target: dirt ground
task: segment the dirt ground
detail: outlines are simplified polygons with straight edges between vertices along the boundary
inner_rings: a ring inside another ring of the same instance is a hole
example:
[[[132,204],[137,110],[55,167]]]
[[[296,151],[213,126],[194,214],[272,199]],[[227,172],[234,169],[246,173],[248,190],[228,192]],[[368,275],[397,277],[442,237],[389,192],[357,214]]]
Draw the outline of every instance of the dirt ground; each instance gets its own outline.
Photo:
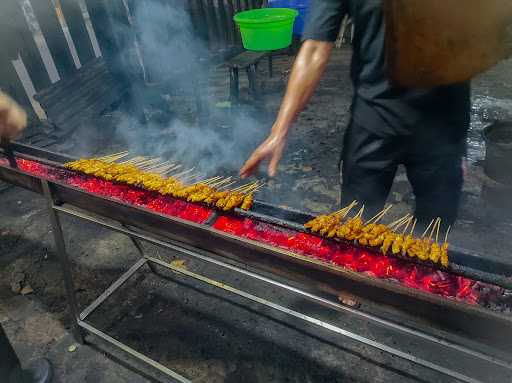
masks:
[[[198,382],[407,382],[411,381],[442,382],[449,380],[384,354],[320,331],[311,334],[312,329],[292,320],[292,327],[286,326],[282,316],[175,276],[162,280],[143,270],[114,295],[90,318],[98,327]],[[62,281],[43,198],[23,190],[12,188],[0,194],[0,322],[5,328],[22,360],[45,354],[56,364],[56,382],[145,382],[154,380],[153,371],[147,370],[147,376],[140,376],[133,371],[137,364],[121,356],[97,340],[86,346],[76,346],[70,334]],[[280,168],[280,175],[258,197],[263,200],[312,212],[334,211],[340,196],[338,164],[342,135],[349,118],[351,87],[348,74],[350,50],[337,50],[317,93],[297,123]],[[474,80],[474,110],[469,152],[469,169],[464,188],[464,201],[459,221],[454,229],[452,241],[486,256],[512,260],[509,252],[512,229],[511,223],[497,213],[480,194],[486,180],[481,167],[484,153],[480,132],[483,126],[494,118],[512,118],[512,60]],[[65,217],[63,224],[72,261],[78,299],[81,307],[89,303],[136,261],[138,254],[128,238]],[[510,381],[511,377],[474,366],[466,360],[453,360],[448,356],[405,337],[396,337],[368,323],[337,313],[330,313],[267,286],[228,275],[224,272],[187,261],[187,267],[218,277],[231,284],[248,288],[258,295],[271,297],[295,309],[300,309],[410,352],[451,363],[469,374],[498,382]],[[259,75],[265,93],[258,101],[247,95],[247,83],[242,75],[242,109],[268,123],[259,133],[263,139],[276,113],[292,58],[283,55],[275,59],[275,77],[269,80],[262,65]],[[78,143],[92,132],[77,132],[71,154],[107,153],[126,148],[126,139],[98,129],[93,143],[86,148]],[[412,209],[413,197],[404,175],[399,173],[390,198],[397,205],[395,215]],[[209,92],[218,99],[227,99],[227,71],[219,68],[212,76]],[[169,96],[172,113],[195,114],[189,99],[173,105],[174,96]],[[177,255],[147,246],[145,251],[171,261]],[[211,121],[220,121],[229,110],[219,103],[211,116]],[[116,125],[122,118],[115,110],[103,117],[103,123]],[[239,164],[234,162],[227,172],[235,172]]]

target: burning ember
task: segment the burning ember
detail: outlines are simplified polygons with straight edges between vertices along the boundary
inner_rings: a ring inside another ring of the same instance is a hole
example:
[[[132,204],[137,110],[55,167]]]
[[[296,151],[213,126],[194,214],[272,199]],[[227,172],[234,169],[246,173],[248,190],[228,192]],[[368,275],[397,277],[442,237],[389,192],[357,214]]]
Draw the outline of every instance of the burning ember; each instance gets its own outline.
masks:
[[[269,224],[254,221],[250,219],[227,216],[222,216],[214,223],[214,228],[234,235],[261,242],[326,262],[357,272],[363,273],[379,278],[394,281],[415,289],[457,300],[470,304],[484,304],[491,296],[484,296],[480,291],[488,290],[488,295],[503,289],[427,267],[387,256],[374,252],[358,248],[345,243],[339,243],[312,235],[279,228]]]
[[[156,212],[168,215],[197,223],[203,223],[210,217],[212,210],[202,206],[184,201],[161,195],[157,193],[135,187],[102,180],[95,177],[82,176],[66,170],[57,169],[32,161],[21,159],[17,159],[18,165],[21,170],[52,180],[63,182],[88,192],[118,200],[133,205],[143,207]]]
[[[392,281],[419,290],[453,299],[469,304],[477,304],[484,305],[495,300],[505,292],[502,288],[444,272],[427,266],[414,264],[401,259],[391,257],[369,250],[309,234],[290,230],[250,219],[225,215],[218,217],[213,226],[218,230],[255,241],[261,242],[357,272]],[[198,223],[204,223],[210,218],[213,210],[201,205],[177,199],[133,186],[103,180],[95,177],[80,175],[68,170],[58,169],[33,161],[18,159],[18,166],[22,170],[40,177],[65,183],[94,194],[104,196],[160,213]]]

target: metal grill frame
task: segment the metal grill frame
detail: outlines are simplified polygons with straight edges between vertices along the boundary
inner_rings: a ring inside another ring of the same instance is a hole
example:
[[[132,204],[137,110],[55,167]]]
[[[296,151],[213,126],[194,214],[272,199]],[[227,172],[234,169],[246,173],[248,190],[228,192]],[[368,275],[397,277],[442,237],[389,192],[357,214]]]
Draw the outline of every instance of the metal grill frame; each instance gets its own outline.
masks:
[[[87,318],[97,309],[115,292],[144,266],[148,265],[151,271],[158,275],[156,267],[162,267],[182,276],[196,280],[230,293],[305,322],[313,327],[318,327],[387,353],[414,364],[465,383],[476,383],[480,381],[464,374],[367,338],[342,328],[254,295],[247,291],[241,290],[216,280],[167,263],[145,254],[140,241],[144,241],[175,252],[186,257],[218,266],[224,269],[277,287],[289,294],[296,294],[330,309],[349,313],[397,332],[415,336],[422,340],[440,345],[455,351],[507,369],[512,369],[512,363],[453,342],[364,312],[357,309],[345,306],[255,272],[244,269],[190,249],[186,246],[171,240],[162,240],[146,233],[135,231],[123,224],[113,225],[105,219],[92,216],[60,204],[55,199],[48,181],[41,179],[41,187],[47,203],[56,247],[62,269],[68,303],[73,322],[73,330],[75,338],[81,344],[85,343],[84,335],[88,332],[144,363],[154,368],[176,382],[187,383],[192,382],[185,377],[96,328]],[[140,255],[140,259],[88,306],[80,312],[76,301],[74,283],[59,214],[65,214],[103,227],[112,231],[124,234],[130,238]]]

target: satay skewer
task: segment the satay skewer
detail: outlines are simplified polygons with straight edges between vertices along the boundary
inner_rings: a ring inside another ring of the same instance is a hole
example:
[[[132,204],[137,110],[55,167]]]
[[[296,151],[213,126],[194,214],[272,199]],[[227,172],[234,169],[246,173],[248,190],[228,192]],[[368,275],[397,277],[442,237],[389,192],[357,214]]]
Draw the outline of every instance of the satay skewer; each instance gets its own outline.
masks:
[[[137,167],[142,171],[146,171],[148,167],[158,164],[159,160],[160,161],[162,160],[159,158],[151,158],[138,164]]]
[[[188,182],[192,180],[201,176],[202,174],[198,172],[199,173],[195,173],[185,176],[186,177],[181,177],[181,181],[184,182]]]
[[[398,226],[401,227],[401,223],[407,221],[411,216],[409,213],[407,214],[399,219],[398,219],[386,226],[392,231],[397,229],[394,227]]]
[[[209,179],[200,180],[190,186],[200,184],[208,185],[220,180],[221,178],[222,180],[222,176],[214,176],[216,177],[207,178]]]
[[[242,192],[247,188],[251,187],[251,186],[256,184],[260,181],[255,181],[255,182],[248,184],[243,185],[239,187],[235,188],[229,191],[234,192]]]
[[[451,226],[452,225],[450,225],[447,230],[445,236],[445,238],[444,243],[448,243],[448,236],[450,232]]]
[[[120,151],[122,152],[115,153],[108,155],[95,158],[98,160],[109,160],[109,159],[117,157],[117,156],[126,155],[130,152],[127,151]]]
[[[429,241],[431,241],[436,229],[440,223],[441,222],[441,218],[437,217],[435,221],[430,232],[430,234],[428,238]]]
[[[263,183],[261,184],[255,188],[253,189],[248,192],[246,192],[246,194],[249,193],[253,194],[258,191],[262,189],[267,186],[266,183]]]
[[[426,237],[424,236],[426,235],[433,224],[435,220],[433,218],[430,223],[423,233],[421,237],[422,238]]]
[[[214,188],[225,187],[228,185],[230,186],[236,184],[237,182],[238,181],[232,180],[232,178],[231,176],[214,183],[216,184],[209,185]]]
[[[414,235],[414,231],[417,223],[417,219],[415,217],[414,220],[410,233],[410,235]]]
[[[354,208],[359,203],[355,200],[353,200],[350,204],[339,210],[331,214],[331,215],[336,216],[341,216],[342,218],[342,219],[346,217],[352,208]]]
[[[264,183],[259,183],[261,184],[256,184],[252,186],[245,189],[244,189],[243,193],[246,193],[253,192],[262,188],[267,185]]]
[[[120,162],[120,164],[135,164],[142,161],[146,160],[148,158],[140,156],[136,156],[131,159]]]
[[[129,153],[127,150],[126,152],[122,152],[108,156],[103,157],[99,157],[98,160],[111,163],[115,162],[129,155]]]
[[[363,206],[359,209],[358,213],[351,219],[356,219],[361,218],[364,212],[365,206],[366,205],[361,205]]]
[[[166,175],[170,173],[180,169],[183,166],[179,164],[178,164],[172,167],[168,170],[163,171],[162,174],[162,175]]]
[[[237,183],[237,181],[231,181],[231,182],[225,185],[222,185],[217,188],[220,190],[222,190],[228,188],[233,185]]]
[[[194,169],[195,171],[195,167],[188,169],[179,173],[171,175],[175,178],[178,178],[193,171]]]
[[[163,176],[169,172],[175,170],[176,170],[180,167],[174,164],[171,164],[169,165],[153,169],[152,168],[152,172],[158,173]]]
[[[376,215],[366,222],[367,225],[372,223],[376,223],[380,221],[394,205],[391,204],[389,205],[378,213]]]
[[[171,164],[169,160],[168,161],[164,161],[164,162],[152,165],[145,168],[145,171],[149,171],[155,169],[163,167],[170,165],[174,165],[174,163]]]
[[[402,233],[401,235],[404,236],[408,228],[411,223],[412,222],[414,221],[414,217],[412,216],[405,222],[407,222],[406,226],[403,228]]]

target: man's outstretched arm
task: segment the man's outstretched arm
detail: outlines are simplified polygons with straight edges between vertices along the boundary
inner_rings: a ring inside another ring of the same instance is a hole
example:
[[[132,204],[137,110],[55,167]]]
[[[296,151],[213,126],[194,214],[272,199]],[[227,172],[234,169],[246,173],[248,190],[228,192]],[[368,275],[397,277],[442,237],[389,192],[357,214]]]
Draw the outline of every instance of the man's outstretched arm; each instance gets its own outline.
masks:
[[[328,63],[333,47],[333,43],[329,42],[310,40],[306,40],[303,44],[295,61],[288,84],[285,96],[282,103],[276,120],[268,137],[253,153],[240,170],[240,175],[244,178],[252,174],[258,167],[261,162],[267,159],[269,160],[268,172],[270,176],[274,176],[277,171],[277,167],[283,153],[289,131],[298,116],[310,99],[317,87]]]

